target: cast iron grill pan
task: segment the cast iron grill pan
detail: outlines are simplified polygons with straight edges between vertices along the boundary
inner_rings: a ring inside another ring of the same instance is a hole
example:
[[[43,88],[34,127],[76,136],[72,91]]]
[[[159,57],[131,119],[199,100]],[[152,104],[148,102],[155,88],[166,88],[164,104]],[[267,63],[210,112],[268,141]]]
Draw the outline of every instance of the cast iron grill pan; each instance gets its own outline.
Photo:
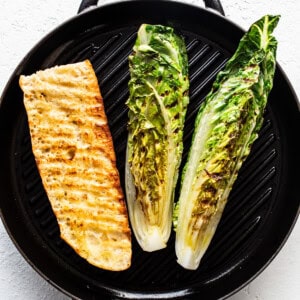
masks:
[[[216,75],[222,68],[235,49],[243,31],[221,17],[207,11],[187,5],[163,2],[152,5],[149,0],[108,6],[85,13],[65,24],[45,38],[24,60],[14,74],[4,95],[1,110],[1,139],[4,143],[1,164],[7,200],[1,200],[2,215],[7,228],[19,249],[31,264],[50,282],[69,295],[86,299],[95,299],[100,297],[143,298],[198,298],[200,294],[209,300],[229,295],[252,279],[271,259],[281,246],[293,224],[299,205],[288,182],[293,171],[291,159],[295,158],[295,145],[291,148],[290,128],[287,123],[300,121],[295,111],[294,96],[279,66],[276,74],[274,87],[265,114],[265,120],[259,138],[254,144],[250,155],[241,169],[215,236],[197,271],[185,270],[177,264],[174,248],[174,234],[172,234],[166,249],[152,253],[142,252],[133,235],[133,256],[131,269],[120,272],[110,272],[93,267],[80,257],[60,238],[58,225],[41,182],[32,151],[26,113],[22,101],[22,94],[18,86],[19,74],[29,74],[39,69],[90,59],[98,78],[114,143],[121,181],[124,188],[124,167],[127,136],[127,107],[129,71],[128,66],[128,56],[132,50],[137,30],[141,23],[157,23],[173,26],[185,39],[188,52],[190,76],[190,100],[185,127],[183,164],[190,145],[195,116]],[[282,106],[281,97],[284,90],[286,104]],[[224,30],[230,30],[230,36],[224,36]],[[289,111],[289,119],[283,115],[284,111]],[[157,5],[162,13],[157,15]],[[143,18],[139,12],[147,12]],[[295,165],[300,162],[293,160]]]

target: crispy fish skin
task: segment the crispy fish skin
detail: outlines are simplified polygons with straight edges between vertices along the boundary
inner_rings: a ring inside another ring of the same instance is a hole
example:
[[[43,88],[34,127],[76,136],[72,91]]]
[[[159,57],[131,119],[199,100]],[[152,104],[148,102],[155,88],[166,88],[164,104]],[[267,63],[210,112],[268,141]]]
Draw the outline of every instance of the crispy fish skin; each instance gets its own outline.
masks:
[[[78,63],[53,67],[28,76],[21,75],[19,83],[24,93],[24,104],[27,112],[33,152],[42,181],[60,228],[61,238],[65,240],[77,253],[91,264],[104,269],[115,271],[125,270],[131,266],[131,234],[128,219],[127,210],[116,164],[116,159],[111,136],[97,79],[90,61],[86,61]]]

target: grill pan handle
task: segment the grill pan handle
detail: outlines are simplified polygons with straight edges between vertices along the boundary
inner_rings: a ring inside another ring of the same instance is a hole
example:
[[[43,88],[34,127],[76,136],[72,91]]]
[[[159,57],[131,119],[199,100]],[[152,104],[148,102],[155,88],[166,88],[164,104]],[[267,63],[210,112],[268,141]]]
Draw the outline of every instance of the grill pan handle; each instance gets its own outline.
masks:
[[[224,16],[225,14],[222,6],[220,1],[218,0],[204,0],[205,5],[207,8],[211,8],[219,12],[220,14]],[[87,9],[97,6],[98,2],[98,0],[82,0],[82,1],[77,12],[80,13]]]
[[[91,8],[95,6],[97,6],[98,2],[98,0],[82,0],[78,10],[78,14],[89,8]]]
[[[221,3],[219,0],[204,0],[205,5],[207,8],[211,8],[217,11],[222,15],[225,16],[225,13]]]

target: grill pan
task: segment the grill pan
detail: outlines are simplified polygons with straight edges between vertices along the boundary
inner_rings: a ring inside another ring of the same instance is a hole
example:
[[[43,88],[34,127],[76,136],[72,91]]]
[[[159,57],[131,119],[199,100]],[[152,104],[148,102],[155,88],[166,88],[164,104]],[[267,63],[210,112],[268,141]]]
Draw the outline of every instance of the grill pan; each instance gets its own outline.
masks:
[[[29,74],[48,67],[90,59],[97,74],[113,138],[121,181],[124,187],[124,165],[125,159],[127,111],[125,103],[128,97],[127,83],[129,79],[128,58],[135,40],[137,30],[141,23],[162,24],[172,26],[185,38],[188,51],[190,71],[190,104],[188,109],[184,134],[184,163],[189,146],[195,117],[199,106],[208,92],[215,77],[235,50],[244,32],[241,28],[213,11],[191,5],[170,1],[123,1],[88,10],[68,21],[50,33],[28,53],[13,73],[3,93],[0,104],[0,200],[2,220],[11,238],[28,263],[48,281],[70,297],[84,299],[126,298],[131,299],[197,299],[201,297],[207,299],[226,298],[245,286],[267,266],[284,244],[298,216],[300,199],[297,187],[299,164],[299,142],[296,135],[300,122],[296,96],[281,67],[277,65],[273,89],[270,95],[261,132],[240,172],[232,191],[219,226],[210,246],[197,271],[187,271],[176,263],[173,233],[167,248],[153,253],[142,252],[133,236],[133,257],[131,269],[120,272],[110,272],[93,267],[80,257],[60,238],[58,226],[40,179],[31,148],[31,143],[22,93],[17,82],[21,74]],[[206,1],[206,5],[224,13],[219,1]],[[98,2],[96,1],[83,1],[79,11]]]

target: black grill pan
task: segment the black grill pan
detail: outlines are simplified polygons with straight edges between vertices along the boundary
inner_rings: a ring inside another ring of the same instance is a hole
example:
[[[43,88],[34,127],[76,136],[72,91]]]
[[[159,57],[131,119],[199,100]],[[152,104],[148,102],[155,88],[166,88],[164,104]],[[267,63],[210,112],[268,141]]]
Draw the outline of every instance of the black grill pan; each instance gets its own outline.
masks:
[[[296,96],[282,69],[277,65],[274,87],[269,98],[263,127],[250,155],[240,171],[216,234],[197,271],[186,271],[177,264],[174,249],[174,235],[172,235],[166,249],[152,253],[143,252],[133,238],[133,257],[131,269],[120,272],[110,272],[93,267],[80,257],[60,238],[58,226],[50,206],[34,161],[22,93],[18,83],[19,76],[52,66],[90,59],[97,74],[113,138],[122,185],[124,181],[124,164],[125,158],[127,110],[125,102],[128,97],[127,83],[129,79],[128,58],[135,40],[137,30],[141,23],[163,24],[171,26],[184,36],[188,51],[190,70],[190,103],[187,115],[184,139],[185,150],[189,148],[194,121],[197,110],[210,88],[215,77],[235,50],[244,32],[239,27],[217,13],[194,6],[172,1],[123,1],[87,10],[65,23],[49,34],[29,52],[12,75],[1,98],[0,115],[0,193],[1,217],[12,239],[25,258],[46,280],[71,297],[83,299],[125,298],[132,299],[200,299],[211,299],[226,298],[244,286],[265,268],[278,252],[286,240],[299,214],[298,171],[300,167],[298,130],[300,123]],[[222,7],[218,1],[207,1],[207,6],[212,6],[222,12]],[[81,9],[98,1],[83,1]]]

